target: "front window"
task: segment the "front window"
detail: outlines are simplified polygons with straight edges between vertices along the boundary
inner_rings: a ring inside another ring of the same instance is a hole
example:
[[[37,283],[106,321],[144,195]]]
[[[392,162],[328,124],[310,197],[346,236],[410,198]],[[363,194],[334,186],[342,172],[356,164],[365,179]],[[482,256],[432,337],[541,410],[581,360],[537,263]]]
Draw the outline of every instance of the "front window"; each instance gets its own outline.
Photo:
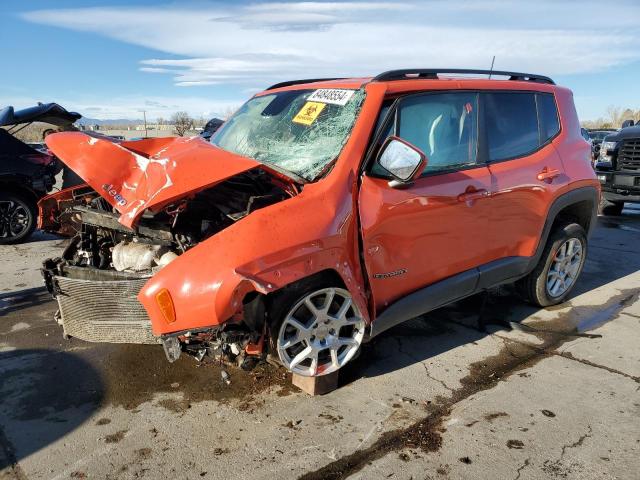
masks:
[[[337,158],[348,138],[365,96],[364,90],[323,89],[317,90],[310,89],[279,92],[252,98],[235,113],[211,139],[212,143],[228,151],[260,161],[292,173],[308,181],[312,181],[325,171],[331,162]]]
[[[431,93],[407,96],[400,101],[395,113],[396,117],[394,122],[388,126],[384,136],[395,135],[405,140],[422,151],[427,156],[427,165],[424,171],[424,175],[470,167],[476,164],[478,127],[478,94],[473,92]],[[371,172],[378,176],[386,176],[379,164],[375,163]]]

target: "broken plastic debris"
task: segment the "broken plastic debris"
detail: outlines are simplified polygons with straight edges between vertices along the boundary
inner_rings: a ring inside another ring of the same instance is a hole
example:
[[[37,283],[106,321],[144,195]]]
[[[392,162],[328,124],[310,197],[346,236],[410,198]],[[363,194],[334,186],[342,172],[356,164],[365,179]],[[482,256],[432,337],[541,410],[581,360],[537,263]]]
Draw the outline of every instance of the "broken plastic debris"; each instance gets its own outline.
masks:
[[[240,346],[236,343],[231,343],[229,346],[231,353],[236,356],[240,354],[241,350]]]
[[[230,385],[231,383],[231,378],[228,372],[224,370],[221,371],[221,376],[222,380],[226,385]]]
[[[198,362],[201,362],[204,357],[206,353],[206,349],[202,348],[204,349],[200,349],[195,355],[195,357]]]

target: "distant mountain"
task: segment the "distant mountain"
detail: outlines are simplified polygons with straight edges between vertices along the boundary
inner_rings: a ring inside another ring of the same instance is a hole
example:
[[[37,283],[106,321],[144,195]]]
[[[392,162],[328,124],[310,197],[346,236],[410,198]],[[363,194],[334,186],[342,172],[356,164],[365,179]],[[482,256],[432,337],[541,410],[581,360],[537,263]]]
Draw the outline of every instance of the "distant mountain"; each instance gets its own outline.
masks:
[[[98,125],[102,126],[119,125],[139,125],[145,122],[141,119],[102,119],[88,118],[83,116],[81,119],[76,122],[76,123],[84,125]]]

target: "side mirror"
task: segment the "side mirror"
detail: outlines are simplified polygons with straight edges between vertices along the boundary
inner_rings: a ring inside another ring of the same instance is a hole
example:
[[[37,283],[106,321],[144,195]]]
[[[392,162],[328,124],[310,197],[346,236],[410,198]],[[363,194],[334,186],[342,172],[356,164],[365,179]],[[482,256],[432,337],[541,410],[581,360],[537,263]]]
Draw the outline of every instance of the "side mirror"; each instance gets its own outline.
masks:
[[[635,124],[634,120],[630,119],[628,120],[626,120],[622,123],[621,128],[625,128],[630,127],[635,125]]]
[[[398,187],[404,184],[410,183],[421,175],[427,163],[426,155],[419,149],[408,142],[396,136],[390,136],[385,141],[381,149],[377,160],[380,166],[395,178],[388,184],[392,187]]]

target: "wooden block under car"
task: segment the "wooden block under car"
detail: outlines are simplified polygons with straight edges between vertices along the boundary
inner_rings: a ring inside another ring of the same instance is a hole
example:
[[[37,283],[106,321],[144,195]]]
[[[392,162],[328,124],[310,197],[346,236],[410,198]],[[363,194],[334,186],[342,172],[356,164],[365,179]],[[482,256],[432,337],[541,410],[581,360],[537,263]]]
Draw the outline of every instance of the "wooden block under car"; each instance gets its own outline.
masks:
[[[326,375],[315,377],[307,377],[294,374],[292,376],[292,381],[293,385],[299,388],[306,393],[313,396],[326,394],[337,389],[338,385],[338,371]]]

